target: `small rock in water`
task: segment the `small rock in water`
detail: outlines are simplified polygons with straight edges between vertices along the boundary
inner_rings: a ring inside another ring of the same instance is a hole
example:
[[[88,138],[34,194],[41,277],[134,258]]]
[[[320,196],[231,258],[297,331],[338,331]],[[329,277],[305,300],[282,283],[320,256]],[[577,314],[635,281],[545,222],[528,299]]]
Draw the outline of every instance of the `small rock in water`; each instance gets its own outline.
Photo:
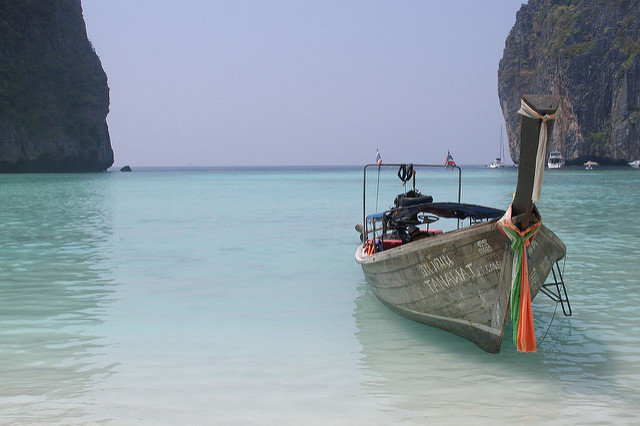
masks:
[[[127,165],[123,167],[119,170],[122,172],[132,172],[131,166]]]

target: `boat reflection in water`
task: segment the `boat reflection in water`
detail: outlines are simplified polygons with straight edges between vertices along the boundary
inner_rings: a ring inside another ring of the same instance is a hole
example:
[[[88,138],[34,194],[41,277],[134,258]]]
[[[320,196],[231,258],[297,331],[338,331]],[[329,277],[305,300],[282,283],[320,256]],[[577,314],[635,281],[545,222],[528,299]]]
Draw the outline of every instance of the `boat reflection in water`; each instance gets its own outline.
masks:
[[[593,414],[604,423],[611,423],[610,418],[624,423],[636,398],[632,396],[622,397],[625,386],[612,385],[611,378],[615,376],[615,354],[607,353],[607,342],[595,340],[580,319],[572,320],[557,315],[551,323],[556,304],[547,298],[537,298],[534,302],[534,318],[541,348],[537,356],[521,356],[507,338],[499,355],[491,355],[450,333],[409,320],[383,306],[364,281],[359,288],[360,293],[355,302],[356,337],[361,346],[360,366],[363,371],[360,386],[379,401],[379,417],[389,416],[389,424],[398,423],[399,418],[405,424],[462,424],[474,417],[474,424],[516,424],[529,415],[534,423],[553,423],[569,412],[572,419],[588,422]],[[597,413],[593,413],[593,404],[602,404]],[[571,362],[570,359],[581,359],[587,362]],[[533,394],[536,404],[531,405]]]

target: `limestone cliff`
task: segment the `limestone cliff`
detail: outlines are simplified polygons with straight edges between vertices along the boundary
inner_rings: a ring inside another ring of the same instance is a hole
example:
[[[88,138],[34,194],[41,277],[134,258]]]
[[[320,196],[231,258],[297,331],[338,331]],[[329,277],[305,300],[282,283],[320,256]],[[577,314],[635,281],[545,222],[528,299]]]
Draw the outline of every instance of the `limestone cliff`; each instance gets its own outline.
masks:
[[[113,164],[113,154],[106,122],[109,106],[109,92],[106,75],[96,54],[87,37],[80,0],[0,0],[0,172],[70,172],[103,171]]]
[[[561,99],[560,110],[555,125],[550,150],[559,150],[570,164],[578,164],[590,159],[606,164],[620,164],[640,158],[640,0],[529,0],[528,4],[523,4],[516,16],[516,21],[507,39],[498,72],[498,95],[506,124],[511,158],[517,162],[520,118],[517,113],[522,93],[558,94]]]

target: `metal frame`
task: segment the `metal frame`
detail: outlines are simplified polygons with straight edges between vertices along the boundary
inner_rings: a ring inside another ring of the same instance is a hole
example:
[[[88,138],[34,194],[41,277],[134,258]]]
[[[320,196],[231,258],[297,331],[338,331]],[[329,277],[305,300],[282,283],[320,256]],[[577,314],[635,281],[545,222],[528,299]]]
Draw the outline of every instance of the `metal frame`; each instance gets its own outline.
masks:
[[[363,226],[364,236],[368,235],[366,215],[366,193],[367,169],[371,167],[382,168],[382,167],[389,168],[396,168],[408,163],[392,163],[379,165],[375,163],[364,165],[363,174],[363,218],[362,222]],[[451,169],[451,167],[441,165],[427,164],[418,164],[412,163],[413,167],[432,168],[446,168]],[[461,168],[456,165],[453,168],[458,170],[458,198],[457,202],[460,203],[461,199]],[[460,220],[458,218],[458,229],[459,225]]]
[[[559,264],[557,261],[555,264],[555,271],[553,266],[551,270],[553,277],[553,282],[543,284],[540,290],[549,298],[557,303],[561,304],[563,312],[565,316],[572,316],[572,311],[568,296]]]

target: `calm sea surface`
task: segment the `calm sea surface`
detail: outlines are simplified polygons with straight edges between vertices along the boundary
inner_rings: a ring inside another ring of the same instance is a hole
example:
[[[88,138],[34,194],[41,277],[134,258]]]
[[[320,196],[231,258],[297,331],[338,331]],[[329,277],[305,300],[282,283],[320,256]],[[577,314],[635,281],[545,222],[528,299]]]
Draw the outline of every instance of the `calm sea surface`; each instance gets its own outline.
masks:
[[[0,424],[596,424],[639,424],[640,414],[640,171],[620,168],[594,170],[570,169],[546,171],[540,210],[545,223],[568,245],[564,274],[574,314],[565,318],[552,301],[539,294],[533,306],[539,345],[537,354],[520,354],[506,337],[499,355],[491,355],[455,335],[412,322],[389,311],[369,290],[353,255],[359,241],[354,225],[362,220],[362,168],[139,170],[132,173],[0,175]],[[517,169],[464,168],[462,201],[507,208],[515,187]],[[455,173],[438,170],[422,190],[441,202],[455,200]],[[380,208],[387,207],[401,189],[394,174],[381,177]],[[374,196],[376,181],[370,175],[368,190]]]

